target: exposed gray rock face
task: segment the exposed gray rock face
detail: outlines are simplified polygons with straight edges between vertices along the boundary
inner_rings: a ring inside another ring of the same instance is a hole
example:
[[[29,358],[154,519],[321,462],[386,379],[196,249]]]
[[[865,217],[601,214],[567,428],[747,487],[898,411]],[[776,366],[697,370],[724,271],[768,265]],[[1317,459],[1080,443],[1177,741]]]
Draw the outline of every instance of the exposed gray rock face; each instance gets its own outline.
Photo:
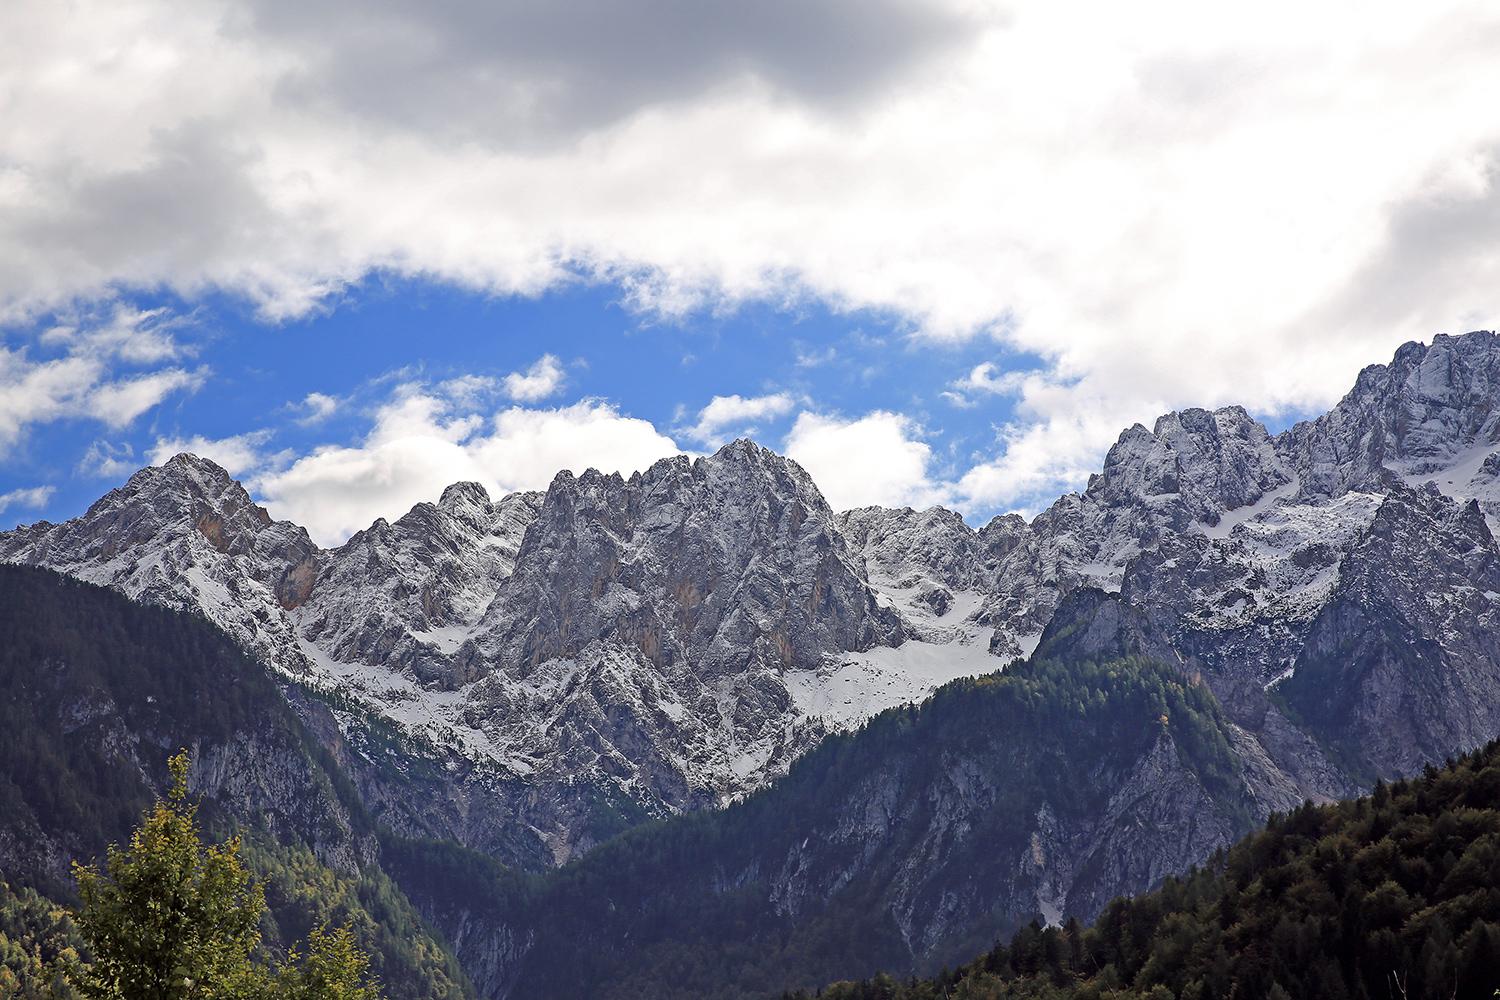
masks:
[[[378,860],[378,845],[373,834],[356,836],[348,807],[330,793],[326,776],[281,721],[268,714],[269,730],[236,732],[222,743],[198,740],[188,747],[193,761],[188,783],[191,791],[214,798],[228,813],[248,822],[262,826],[283,842],[307,842],[322,863],[351,874]]]
[[[1303,491],[1309,495],[1335,497],[1350,490],[1381,492],[1399,475],[1430,475],[1451,468],[1477,448],[1489,451],[1500,441],[1500,414],[1495,405],[1500,396],[1500,350],[1494,333],[1478,332],[1459,337],[1437,335],[1430,346],[1410,342],[1399,349],[1389,365],[1372,365],[1361,372],[1352,391],[1330,413],[1291,429],[1278,439],[1278,450],[1301,478]]]
[[[879,607],[837,527],[839,522],[805,472],[794,463],[744,440],[725,447],[711,460],[667,459],[627,481],[590,470],[580,478],[562,472],[553,483],[516,559],[518,568],[486,615],[486,647],[494,661],[529,670],[550,659],[574,658],[595,639],[634,647],[665,676],[692,671],[707,679],[818,667],[829,654],[900,643],[904,637],[900,616]]]
[[[288,612],[308,598],[323,555],[300,526],[272,520],[264,509],[254,504],[241,485],[212,463],[184,453],[162,466],[141,469],[123,486],[97,501],[84,516],[56,526],[44,521],[0,534],[0,561],[47,567],[121,592],[145,603],[200,613],[223,628],[250,653],[292,675],[306,675],[309,670]]]
[[[1104,655],[1140,656],[1178,666],[1186,674],[1196,673],[1200,666],[1196,660],[1185,661],[1142,611],[1097,588],[1081,588],[1069,595],[1033,654],[1043,659],[1068,660],[1094,658]]]
[[[466,974],[480,997],[501,998],[510,996],[515,985],[515,979],[532,943],[528,937],[520,936],[510,927],[496,924],[485,916],[476,915],[466,909],[438,911],[429,905],[422,908],[424,918],[434,926],[440,926],[453,953],[460,961]]]
[[[308,598],[295,617],[302,637],[334,660],[411,672],[420,683],[452,691],[486,673],[485,663],[472,648],[462,649],[453,637],[476,624],[514,568],[522,539],[541,506],[543,493],[512,493],[493,503],[478,483],[460,483],[447,487],[437,504],[420,503],[393,524],[382,519],[323,556],[325,563]]]
[[[1430,484],[1418,490],[1396,489],[1382,502],[1369,529],[1342,561],[1339,585],[1311,627],[1295,663],[1295,673],[1280,686],[1288,700],[1310,726],[1364,763],[1366,775],[1410,775],[1461,750],[1483,744],[1500,732],[1500,554],[1477,502],[1455,503]]]
[[[1267,431],[1238,406],[1211,412],[1196,409],[1162,416],[1151,431],[1138,424],[1124,432],[1106,456],[1103,473],[1092,477],[1086,492],[1063,497],[1021,531],[1019,525],[993,522],[990,527],[1010,543],[980,617],[997,630],[991,647],[998,653],[1021,648],[1025,636],[1038,634],[1066,593],[1086,585],[1119,592],[1130,561],[1200,526],[1217,527],[1228,512],[1254,505],[1291,484],[1293,477],[1279,458]]]
[[[1381,749],[1373,716],[1321,734],[1368,762],[1361,779],[1410,773],[1423,762],[1471,748],[1500,733],[1500,725],[1480,707],[1500,699],[1500,659],[1486,641],[1500,596],[1491,579],[1494,548],[1484,514],[1499,513],[1500,339],[1488,332],[1401,347],[1390,365],[1368,367],[1334,411],[1271,438],[1239,408],[1168,414],[1150,432],[1139,425],[1124,432],[1085,492],[1064,497],[1028,525],[1000,524],[1009,546],[976,619],[996,627],[990,646],[996,654],[1025,650],[1026,635],[1040,630],[1066,594],[1086,585],[1116,592],[1146,612],[1177,651],[1197,664],[1237,721],[1250,727],[1290,728],[1257,690],[1281,682],[1331,655],[1385,658],[1389,668],[1354,695],[1354,674],[1341,674],[1337,694],[1381,706],[1393,735]],[[1285,748],[1278,760],[1290,768],[1294,749],[1307,767],[1321,768],[1297,741],[1258,734]],[[1377,656],[1375,639],[1354,640],[1356,626],[1395,639]],[[1437,687],[1425,697],[1403,687],[1397,678]]]
[[[709,459],[663,461],[628,481],[590,471],[577,478],[562,472],[549,489],[517,552],[513,570],[458,653],[481,665],[486,675],[468,691],[461,721],[510,754],[503,762],[533,785],[572,789],[586,775],[652,815],[720,802],[754,788],[820,739],[826,728],[799,711],[788,688],[788,673],[814,671],[830,657],[904,639],[901,617],[878,605],[825,502],[800,466],[747,442],[736,442]],[[550,828],[536,822],[559,861],[592,842],[571,819]]]
[[[1143,506],[1161,511],[1150,521],[1182,532],[1195,520],[1214,525],[1224,512],[1253,504],[1290,480],[1264,427],[1236,405],[1211,412],[1193,409],[1160,417],[1151,432],[1138,424],[1125,432],[1106,456],[1103,473],[1091,481],[1085,495],[1107,510],[1130,509],[1138,519]]]
[[[937,506],[920,512],[907,508],[899,510],[869,506],[844,513],[839,519],[841,530],[851,547],[862,554],[869,577],[885,594],[910,591],[909,601],[925,607],[940,618],[952,607],[956,593],[988,591],[993,587],[999,558],[987,551],[983,539],[956,513]]]

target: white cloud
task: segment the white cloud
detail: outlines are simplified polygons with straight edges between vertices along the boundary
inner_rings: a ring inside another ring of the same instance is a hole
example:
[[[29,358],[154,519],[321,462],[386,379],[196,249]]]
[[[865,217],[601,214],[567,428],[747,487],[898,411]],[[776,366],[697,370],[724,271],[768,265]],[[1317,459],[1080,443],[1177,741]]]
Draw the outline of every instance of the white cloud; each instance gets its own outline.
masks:
[[[0,495],[0,513],[14,506],[36,509],[44,508],[56,488],[49,485],[30,488],[22,488],[14,489]]]
[[[395,519],[420,502],[435,502],[444,487],[456,481],[478,481],[496,497],[515,490],[545,489],[557,472],[565,467],[579,473],[590,467],[628,475],[680,450],[646,421],[625,416],[608,404],[593,399],[554,409],[508,408],[492,415],[464,411],[460,402],[438,389],[408,383],[378,410],[372,430],[358,446],[322,446],[282,467],[251,472],[245,480],[264,499],[273,515],[302,524],[319,544],[337,544],[380,517]]]
[[[833,362],[837,356],[837,350],[833,347],[829,347],[822,351],[802,351],[798,353],[796,363],[798,367],[809,368],[816,368]]]
[[[220,439],[208,439],[199,434],[188,438],[159,438],[147,455],[151,465],[163,465],[177,454],[187,452],[210,460],[221,466],[232,476],[241,476],[247,473],[262,473],[275,462],[260,450],[272,438],[272,433],[266,429]]]
[[[160,311],[143,312],[119,306],[103,317],[84,316],[44,332],[31,347],[9,348],[0,346],[0,453],[22,440],[31,426],[64,420],[95,419],[114,429],[125,427],[175,392],[197,390],[207,377],[207,369],[190,370],[174,366],[145,371],[129,371],[133,367],[175,358],[185,353],[168,332],[175,322]],[[62,356],[33,360],[34,353],[62,350]]]
[[[670,5],[625,5],[579,33],[566,4],[528,21],[512,10],[461,4],[347,7],[240,0],[186,6],[169,0],[16,0],[1,9],[0,311],[16,316],[120,287],[163,287],[190,296],[215,287],[247,294],[273,316],[295,315],[375,269],[504,294],[540,291],[583,275],[621,282],[636,304],[668,312],[753,298],[882,311],[939,340],[991,334],[1043,360],[1049,378],[1019,388],[1025,421],[1005,431],[1015,455],[995,465],[997,480],[1029,481],[1070,467],[1070,447],[1097,456],[1124,419],[1161,406],[1239,402],[1259,412],[1330,404],[1362,365],[1405,340],[1495,324],[1500,312],[1500,62],[1493,57],[1500,10],[1463,0],[1422,4],[1270,1],[1252,6],[1052,0],[880,3],[881,18],[859,18],[863,4],[753,5],[687,27]],[[47,413],[84,410],[67,391],[43,401],[29,388],[0,407],[0,443]],[[796,37],[767,28],[782,16],[811,19]],[[64,365],[37,379],[104,379]],[[648,57],[689,36],[682,62]],[[329,18],[357,21],[359,30],[325,31]],[[111,414],[131,413],[123,386]],[[451,99],[482,84],[485,100]]]
[[[124,476],[135,471],[140,465],[135,459],[134,450],[128,442],[117,445],[101,440],[95,440],[78,464],[77,471],[83,475],[98,478],[114,478]]]
[[[504,377],[502,383],[505,394],[516,402],[536,402],[549,397],[561,390],[567,376],[557,357],[551,354],[545,354],[524,373],[514,372]]]
[[[909,505],[923,508],[945,500],[945,491],[928,478],[927,469],[932,450],[926,443],[914,439],[917,429],[911,419],[900,414],[877,411],[857,420],[845,421],[808,412],[800,414],[785,442],[785,454],[806,468],[834,510],[843,510],[872,505],[899,507]]]
[[[208,374],[206,369],[191,371],[173,368],[144,375],[124,378],[97,386],[89,395],[86,406],[87,413],[114,428],[127,426],[147,410],[159,404],[170,394],[185,389],[191,391],[201,387]]]
[[[49,422],[83,413],[87,407],[87,395],[101,380],[104,366],[89,358],[71,357],[36,363],[28,361],[24,351],[11,351],[0,347],[0,450],[13,445],[30,425]]]
[[[297,419],[298,423],[306,426],[320,423],[329,418],[340,409],[342,402],[336,397],[317,392],[307,394],[299,408],[306,410],[306,415]]]
[[[681,432],[688,438],[712,446],[717,446],[735,434],[755,435],[759,430],[754,426],[757,422],[786,415],[795,407],[796,401],[790,393],[778,393],[758,397],[714,396],[708,405],[699,411],[697,423]]]
[[[505,490],[544,489],[558,471],[566,468],[578,473],[590,468],[627,475],[648,467],[657,460],[680,453],[681,449],[669,438],[659,434],[650,422],[620,415],[613,406],[599,401],[585,400],[571,406],[543,411],[513,407],[495,416],[492,433],[471,444],[476,459]]]
[[[941,394],[958,406],[967,407],[976,405],[975,396],[999,395],[1004,396],[1015,395],[1023,389],[1029,373],[1022,371],[1001,372],[995,364],[986,361],[973,368],[967,376],[949,384],[951,390]]]
[[[476,408],[487,402],[498,392],[503,392],[503,383],[490,377],[471,374],[465,374],[444,381],[437,386],[437,393],[461,408]]]
[[[184,318],[163,307],[143,311],[125,303],[110,303],[107,317],[74,316],[66,323],[53,327],[42,334],[38,340],[42,345],[64,347],[72,353],[116,358],[130,363],[147,364],[176,359],[190,351],[174,337],[174,331],[186,325]]]
[[[1101,401],[1079,400],[1065,388],[1058,388],[1053,400],[1066,404],[1048,409],[1037,421],[1010,424],[999,431],[999,457],[982,456],[962,474],[952,489],[964,508],[1019,510],[1032,514],[1049,505],[1061,493],[1084,483],[1089,474],[1099,471],[1102,451],[1123,429],[1138,421],[1149,424],[1166,407],[1147,404],[1134,413],[1125,413]]]

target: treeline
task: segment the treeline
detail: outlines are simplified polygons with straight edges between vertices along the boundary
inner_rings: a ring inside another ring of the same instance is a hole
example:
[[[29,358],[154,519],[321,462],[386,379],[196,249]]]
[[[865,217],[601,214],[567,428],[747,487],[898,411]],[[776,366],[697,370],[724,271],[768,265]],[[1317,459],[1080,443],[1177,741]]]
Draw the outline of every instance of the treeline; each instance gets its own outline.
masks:
[[[1282,1000],[1317,997],[1321,1000],[1491,1000],[1500,984],[1500,740],[1418,778],[1377,785],[1372,795],[1327,806],[1304,805],[1285,815],[1273,815],[1266,826],[1182,879],[1169,879],[1158,891],[1112,903],[1092,926],[1039,927],[1035,922],[967,965],[925,980],[882,975],[856,982],[837,982],[817,992],[824,1000],[907,1000],[1031,998],[1038,1000]],[[783,1000],[809,1000],[808,992],[782,993]]]

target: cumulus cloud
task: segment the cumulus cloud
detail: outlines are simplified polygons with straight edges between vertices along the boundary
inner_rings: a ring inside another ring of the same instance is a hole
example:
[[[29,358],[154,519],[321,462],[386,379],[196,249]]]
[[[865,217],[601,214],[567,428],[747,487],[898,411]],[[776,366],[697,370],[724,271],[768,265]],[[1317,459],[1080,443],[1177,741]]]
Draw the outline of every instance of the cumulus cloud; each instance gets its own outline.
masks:
[[[120,379],[100,385],[89,394],[86,403],[86,412],[113,427],[122,427],[131,423],[144,412],[157,405],[169,395],[179,390],[194,390],[202,386],[207,374],[206,370],[187,371],[182,369],[169,369],[149,374]]]
[[[846,420],[805,412],[799,415],[785,443],[785,454],[806,468],[830,504],[837,511],[872,505],[892,507],[912,506],[923,507],[946,500],[945,491],[927,477],[932,448],[917,438],[917,428],[911,419],[900,414],[877,411],[856,420]]]
[[[1494,237],[1500,230],[1500,145],[1500,141],[1467,157],[1440,165],[1428,183],[1391,206],[1375,248],[1320,311],[1319,320],[1328,326],[1352,320],[1369,327],[1394,322],[1410,328],[1440,330],[1455,318],[1447,311],[1454,300],[1470,299],[1475,308],[1467,320],[1474,326],[1494,325],[1495,316],[1470,290],[1500,283],[1500,249]]]
[[[698,412],[697,424],[682,431],[687,438],[712,446],[717,446],[736,434],[751,436],[758,434],[757,422],[786,415],[795,407],[796,401],[790,393],[778,393],[758,397],[714,396],[708,405]]]
[[[1500,138],[1495,8],[1453,0],[1417,5],[1273,1],[1239,9],[1169,2],[1127,5],[1081,0],[827,0],[703,6],[682,0],[513,4],[252,0],[184,6],[166,0],[17,0],[0,11],[0,135],[0,310],[13,318],[120,287],[244,293],[272,317],[301,314],[374,269],[495,292],[535,292],[583,277],[620,283],[635,306],[667,313],[757,299],[875,310],[907,322],[919,341],[992,336],[1045,362],[1048,378],[1018,386],[1019,423],[1000,429],[994,482],[1063,474],[1101,451],[1120,425],[1174,405],[1240,402],[1263,413],[1331,403],[1362,364],[1406,340],[1493,324],[1500,309],[1494,161]],[[0,443],[46,411],[29,389],[0,412]],[[103,377],[66,365],[36,375],[58,381],[62,410],[82,412],[64,385]],[[126,420],[134,407],[124,386],[110,412]],[[986,398],[978,385],[951,390],[968,403]]]
[[[0,514],[13,506],[35,509],[44,508],[52,495],[55,491],[55,487],[48,485],[38,487],[14,489],[0,495]]]
[[[144,312],[121,306],[102,317],[87,315],[43,332],[35,345],[0,349],[0,452],[17,444],[32,426],[63,420],[93,419],[115,429],[125,427],[174,393],[199,389],[208,374],[204,367],[191,370],[176,365],[140,371],[141,364],[174,359],[185,353],[168,332],[169,323],[159,311]],[[62,356],[38,359],[33,356],[45,350],[62,350]]]
[[[128,443],[117,444],[104,440],[95,440],[84,454],[76,468],[80,474],[94,478],[116,478],[124,476],[136,470],[140,465],[135,459],[134,448]]]
[[[244,478],[275,516],[302,524],[319,544],[337,544],[380,517],[393,520],[419,502],[435,502],[445,486],[458,481],[480,481],[495,497],[520,489],[545,489],[559,470],[596,468],[628,475],[678,451],[672,440],[659,434],[649,422],[624,415],[608,403],[587,399],[566,407],[539,409],[512,406],[495,413],[472,412],[440,386],[404,384],[376,412],[372,429],[356,446],[325,445],[295,458],[268,464],[257,450],[262,441],[164,442],[153,454],[153,461],[163,461],[177,450],[195,450],[195,444],[229,453],[230,460],[251,471]],[[201,452],[237,472],[212,451]]]
[[[549,397],[560,391],[566,379],[566,374],[558,358],[551,354],[545,354],[524,373],[514,372],[504,377],[502,383],[505,394],[515,402],[535,402]]]
[[[336,397],[317,392],[307,394],[298,408],[305,411],[305,415],[297,419],[298,423],[306,426],[320,423],[332,416],[341,408],[342,402]]]
[[[941,394],[956,405],[964,407],[975,406],[979,397],[999,395],[1008,396],[1021,392],[1028,374],[1022,371],[1001,372],[994,363],[986,362],[973,368],[967,376],[949,384],[949,390]]]
[[[129,363],[148,364],[177,359],[191,351],[175,337],[175,331],[186,325],[186,319],[165,308],[142,310],[125,303],[113,303],[105,315],[68,317],[68,321],[48,329],[38,338],[40,344],[51,347],[63,347],[71,352],[118,358]]]
[[[1131,420],[1108,402],[1077,400],[1063,388],[1056,395],[1068,398],[1068,409],[1049,408],[1040,420],[1009,423],[997,431],[997,447],[988,455],[978,456],[952,486],[952,494],[964,509],[1019,510],[1032,515],[1050,504],[1060,493],[1084,483],[1088,475],[1100,470],[1101,442],[1113,442],[1122,430],[1138,420],[1148,424],[1167,407],[1145,404]]]
[[[151,465],[162,465],[177,454],[187,452],[210,460],[221,466],[232,476],[240,476],[248,472],[263,472],[275,461],[262,453],[262,447],[272,438],[272,432],[264,429],[219,439],[208,439],[201,435],[194,435],[188,438],[159,438],[147,454]]]

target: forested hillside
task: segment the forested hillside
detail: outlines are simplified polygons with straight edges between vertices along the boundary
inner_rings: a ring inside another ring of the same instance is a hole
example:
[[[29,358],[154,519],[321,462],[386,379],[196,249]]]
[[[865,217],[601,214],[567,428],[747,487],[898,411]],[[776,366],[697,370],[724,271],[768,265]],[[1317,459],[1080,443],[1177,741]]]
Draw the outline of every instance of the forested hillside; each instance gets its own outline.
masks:
[[[61,906],[27,887],[16,891],[0,880],[0,998],[22,1000],[40,998],[49,989],[55,990],[58,1000],[72,1000],[76,995],[61,978],[48,974],[55,963],[90,958],[89,953],[75,925]]]
[[[267,888],[266,944],[277,949],[299,943],[321,922],[352,928],[390,998],[459,998],[474,995],[459,966],[373,859],[373,829],[352,789],[325,750],[309,737],[263,666],[246,656],[216,628],[194,616],[136,604],[118,594],[44,570],[0,565],[0,889],[7,918],[0,961],[14,978],[32,966],[37,947],[48,954],[56,904],[75,900],[69,862],[98,859],[109,844],[123,842],[166,782],[168,757],[185,746],[192,751],[194,792],[203,795],[203,816],[216,839],[244,832],[246,863]]]
[[[1252,827],[1243,791],[1213,696],[1171,667],[1139,656],[1026,663],[1002,673],[950,684],[924,704],[885,712],[856,734],[830,738],[775,785],[724,811],[691,815],[632,829],[552,875],[517,873],[450,844],[391,840],[383,846],[386,863],[408,893],[449,936],[481,990],[519,998],[735,998],[826,982],[848,969],[908,968],[972,953],[1015,927],[1015,900],[1028,898],[1066,862],[1043,836],[1081,830],[1069,845],[1085,849],[1092,834],[1099,849],[1086,854],[1073,875],[1083,883],[1113,867],[1110,878],[1134,863],[1111,833],[1120,827],[1145,846],[1169,809],[1195,809],[1198,833],[1229,843]],[[1167,873],[1142,868],[1124,873],[1146,888]],[[1018,880],[1016,861],[1033,861]],[[1093,817],[1109,816],[1102,834]]]
[[[959,970],[920,981],[883,975],[860,981],[835,983],[820,991],[824,1000],[904,1000],[1032,998],[1039,1000],[1197,1000],[1201,998],[1359,1000],[1398,997],[1408,1000],[1489,1000],[1500,986],[1500,740],[1418,778],[1377,785],[1373,795],[1328,806],[1307,805],[1272,818],[1267,827],[1154,893],[1113,901],[1093,926],[1027,927]],[[806,1000],[807,992],[785,994],[783,1000]]]

